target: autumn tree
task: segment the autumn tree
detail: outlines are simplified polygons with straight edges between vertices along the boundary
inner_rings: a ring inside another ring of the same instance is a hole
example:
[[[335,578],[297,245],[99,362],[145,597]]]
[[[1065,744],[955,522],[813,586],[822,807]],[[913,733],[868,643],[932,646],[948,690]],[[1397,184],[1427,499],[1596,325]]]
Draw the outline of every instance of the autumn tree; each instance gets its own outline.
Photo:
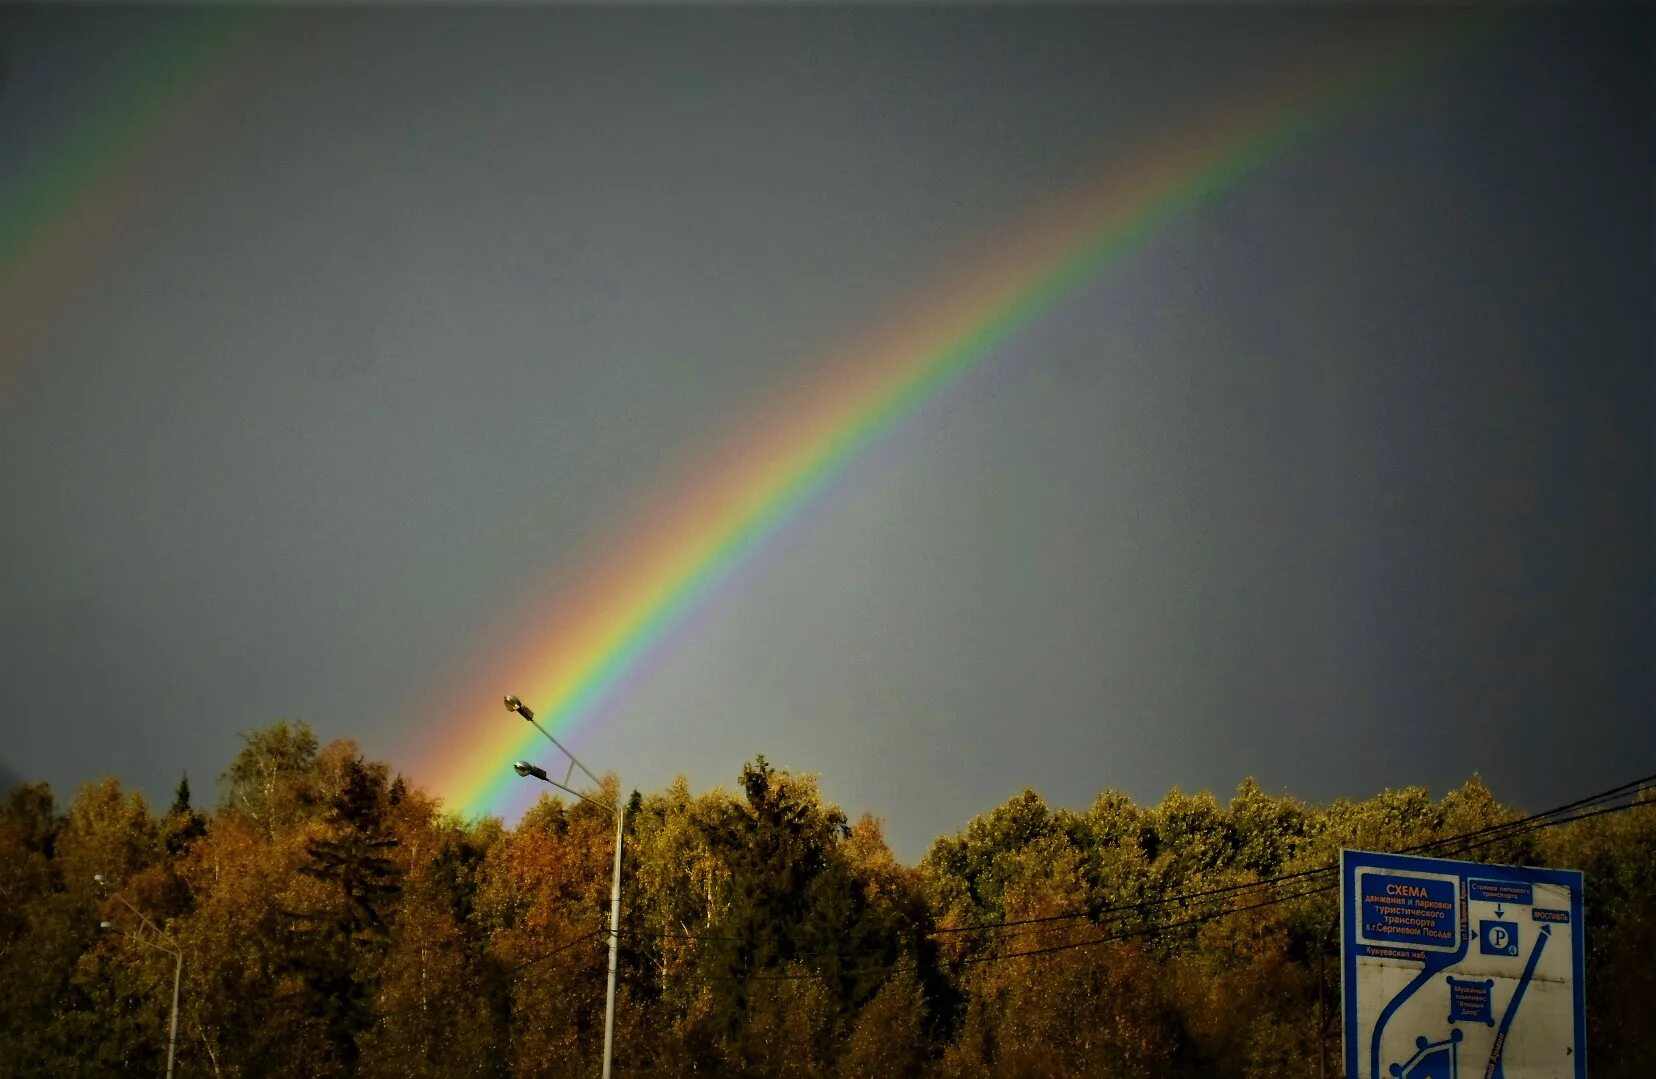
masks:
[[[0,807],[0,919],[0,984],[9,988],[0,998],[0,1060],[13,1061],[18,1068],[39,1067],[46,1059],[46,1035],[55,1017],[54,998],[68,985],[75,955],[88,944],[90,934],[83,923],[78,934],[72,918],[66,918],[53,899],[61,884],[53,855],[60,822],[56,816],[51,787],[40,784],[14,787]]]
[[[1633,1079],[1656,1074],[1656,1025],[1651,1021],[1656,1000],[1656,976],[1647,960],[1656,948],[1656,788],[1645,788],[1637,797],[1640,809],[1582,821],[1538,836],[1539,858],[1543,863],[1578,869],[1585,875],[1585,918],[1588,1038],[1594,1075],[1612,1079]]]

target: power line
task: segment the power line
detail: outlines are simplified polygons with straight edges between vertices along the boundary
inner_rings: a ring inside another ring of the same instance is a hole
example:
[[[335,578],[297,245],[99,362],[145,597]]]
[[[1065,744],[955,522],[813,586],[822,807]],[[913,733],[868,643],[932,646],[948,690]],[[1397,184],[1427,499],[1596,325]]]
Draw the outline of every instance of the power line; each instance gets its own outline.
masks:
[[[874,974],[894,972],[902,967],[904,961],[900,958],[891,962],[837,971],[813,971],[782,973],[762,973],[747,975],[707,975],[704,980],[715,981],[741,981],[746,982],[765,981],[821,980],[835,978],[855,978]],[[855,958],[872,953],[853,953],[845,958]]]
[[[529,967],[545,961],[595,937],[607,935],[605,930],[595,930],[560,943],[549,950],[498,972],[497,977],[512,978]],[[395,1016],[420,1009],[463,990],[465,986],[455,986],[428,997],[417,1003],[382,1013],[374,1017],[373,1023],[377,1024]]]
[[[1656,806],[1656,799],[1643,799],[1644,789],[1656,780],[1654,774],[1521,818],[1415,844],[1393,853],[1412,854],[1449,846],[1445,854],[1464,853],[1544,829],[1645,806]],[[1283,884],[1334,873],[1336,864],[1295,871],[1256,881],[1225,885],[1091,910],[934,929],[922,935],[930,937],[980,930],[1017,929],[1026,933],[1031,926],[1125,914],[1196,901],[1240,897],[1273,889]],[[1185,918],[1037,948],[964,958],[961,965],[973,965],[1046,954],[1162,933],[1331,891],[1338,885],[1330,883]],[[899,970],[904,963],[902,958],[892,962],[841,970],[742,975],[703,975],[706,980],[780,981],[862,976]],[[623,934],[636,939],[679,939],[698,943],[742,941],[730,935],[640,931],[629,931]],[[595,930],[505,971],[508,976],[584,941],[603,934]],[[873,950],[851,953],[822,951],[797,953],[802,958],[832,957],[850,961],[876,954]],[[1631,795],[1632,800],[1613,805],[1605,804]]]
[[[562,942],[549,950],[499,972],[502,977],[512,978],[525,969],[555,956],[593,938],[608,935],[602,930],[596,930]],[[380,1014],[374,1017],[370,1025],[376,1026],[392,1017],[427,1007],[432,1003],[461,992],[465,987],[457,985],[426,998],[418,1003]],[[429,1045],[421,1042],[396,1052],[372,1058],[372,1063],[378,1065],[426,1051]]]
[[[1600,792],[1527,817],[1413,845],[1395,853],[1413,853],[1458,843],[1463,844],[1446,853],[1462,853],[1544,829],[1636,808],[1656,806],[1656,799],[1641,798],[1643,786],[1656,778],[1652,776]],[[970,957],[960,961],[963,966],[1046,954],[1144,936],[1199,924],[1335,890],[1337,884],[1329,883],[1239,906],[1208,912],[1176,921],[1143,926],[1114,933],[1020,951]],[[1094,917],[1106,913],[1126,913],[1198,899],[1210,899],[1273,888],[1283,883],[1335,872],[1338,867],[1332,865],[1285,874],[1260,881],[1208,889],[1087,912],[1071,913],[931,931],[927,936],[976,928],[1009,928]],[[895,962],[834,972],[825,971],[751,975],[711,976],[711,980],[768,981],[857,976],[900,969],[902,959]],[[829,953],[843,959],[855,959],[875,953]],[[1610,806],[1602,803],[1631,794],[1634,800]],[[682,939],[729,939],[711,936],[699,938],[684,933]]]
[[[1523,818],[1413,845],[1395,853],[1414,853],[1452,845],[1451,853],[1463,853],[1545,829],[1656,804],[1656,798],[1643,798],[1645,786],[1656,779],[1654,775]],[[1239,906],[1223,908],[1172,921],[1014,951],[966,957],[958,961],[962,967],[1044,956],[1187,928],[1333,891],[1338,882],[1311,886]],[[1230,897],[1332,872],[1338,867],[1327,866],[1284,874],[1260,882],[1206,889],[1102,910],[938,930],[931,934],[964,931],[971,928],[1016,928],[1111,913],[1123,913],[1198,899]],[[838,971],[807,971],[718,976],[707,976],[707,980],[741,980],[745,982],[814,980],[893,974],[905,969],[918,971],[918,964],[905,955],[894,961]],[[507,978],[605,933],[600,929],[563,942],[500,973]],[[458,986],[413,1005],[374,1017],[375,1024],[458,992]],[[633,937],[657,937],[702,941],[735,939],[728,937],[665,933],[632,933]],[[398,1059],[427,1049],[423,1044],[375,1059],[376,1064]],[[838,958],[853,959],[874,953],[841,953]],[[1631,800],[1606,804],[1631,795]]]
[[[1587,812],[1577,813],[1565,818],[1540,822],[1517,833],[1491,837],[1478,842],[1457,848],[1449,853],[1462,853],[1534,831],[1550,827],[1565,825],[1608,814],[1639,808],[1656,806],[1656,798],[1650,799],[1639,799],[1621,804],[1600,807]]]
[[[1308,878],[1334,872],[1338,866],[1331,864],[1291,872],[1252,882],[1241,882],[1130,903],[1085,910],[1073,910],[1045,916],[974,923],[931,930],[928,935],[934,936],[1082,919],[1095,919],[1104,915],[1145,910],[1160,906],[1262,889],[1293,880]],[[1550,818],[1579,807],[1604,802],[1639,790],[1656,781],[1656,774],[1644,777],[1527,817],[1421,843],[1392,852],[1400,854],[1418,853],[1463,840],[1509,831]],[[1491,843],[1525,834],[1529,828],[1490,838]],[[1482,843],[1458,849],[1469,850],[1488,843]]]
[[[1128,930],[1118,933],[1021,951],[964,958],[960,961],[962,965],[983,963],[1045,954],[1155,934],[1171,929],[1194,925],[1335,890],[1339,886],[1335,883],[1316,886],[1286,895],[1272,897],[1252,904],[1215,911],[1174,922]],[[1605,806],[1557,820],[1538,820],[1541,814],[1525,820],[1535,822],[1520,831],[1509,834],[1486,838],[1461,850],[1469,850],[1540,829],[1567,824],[1607,814],[1656,805],[1656,800],[1637,800],[1613,806]],[[1590,804],[1590,800],[1584,800],[1570,806]],[[1479,830],[1466,835],[1478,835],[1487,830]]]
[[[1159,925],[1123,931],[1119,933],[1073,941],[1015,952],[969,957],[961,960],[962,965],[979,964],[1045,954],[1150,935],[1173,929],[1191,926],[1333,890],[1337,885],[1330,884],[1317,886],[1288,895],[1272,897],[1257,903],[1225,909]]]
[[[1458,836],[1431,841],[1395,852],[1403,854],[1412,853],[1449,842],[1518,827],[1554,817],[1571,810],[1588,805],[1609,801],[1627,794],[1639,795],[1646,786],[1656,783],[1656,773],[1609,789],[1518,820],[1492,825]],[[1566,820],[1557,823],[1570,823]]]

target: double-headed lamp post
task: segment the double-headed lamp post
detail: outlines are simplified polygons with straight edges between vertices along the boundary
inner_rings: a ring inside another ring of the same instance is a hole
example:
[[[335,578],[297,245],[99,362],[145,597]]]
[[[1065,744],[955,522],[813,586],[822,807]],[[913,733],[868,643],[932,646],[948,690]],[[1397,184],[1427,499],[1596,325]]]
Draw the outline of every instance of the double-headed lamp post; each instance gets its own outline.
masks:
[[[533,711],[514,696],[506,696],[504,700],[507,710],[520,715],[556,746],[570,762],[562,781],[551,778],[545,770],[527,761],[518,761],[512,766],[519,776],[540,780],[612,814],[616,821],[609,928],[609,950],[603,1061],[602,1070],[603,1079],[610,1079],[612,1072],[616,992],[617,984],[620,896],[624,807],[619,798],[619,784],[614,806],[594,800],[567,785],[576,767],[601,788],[601,781],[562,744],[535,720]]]
[[[182,947],[149,919],[135,906],[118,893],[112,893],[116,899],[132,911],[157,939],[152,940],[134,933],[125,933],[129,938],[175,957],[175,975],[172,998],[166,1075],[168,1079],[172,1079],[175,1059],[179,1000],[183,955]],[[101,921],[99,927],[107,930],[118,929],[111,921]],[[94,881],[101,886],[108,886],[102,873],[94,875]]]

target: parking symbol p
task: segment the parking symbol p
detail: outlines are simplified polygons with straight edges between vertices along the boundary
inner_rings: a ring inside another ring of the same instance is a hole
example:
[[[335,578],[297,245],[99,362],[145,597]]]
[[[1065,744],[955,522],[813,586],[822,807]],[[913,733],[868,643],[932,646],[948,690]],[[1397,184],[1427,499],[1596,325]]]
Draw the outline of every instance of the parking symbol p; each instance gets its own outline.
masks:
[[[1518,952],[1518,930],[1515,922],[1492,920],[1481,920],[1480,925],[1480,950],[1482,954],[1510,956],[1516,956]]]

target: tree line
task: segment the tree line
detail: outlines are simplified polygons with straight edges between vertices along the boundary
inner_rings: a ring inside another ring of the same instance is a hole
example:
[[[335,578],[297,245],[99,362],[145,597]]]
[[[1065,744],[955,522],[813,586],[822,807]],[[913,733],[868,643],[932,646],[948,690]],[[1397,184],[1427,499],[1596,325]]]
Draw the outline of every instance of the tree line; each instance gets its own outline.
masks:
[[[1341,1076],[1337,893],[1331,869],[1340,848],[1415,850],[1499,863],[1561,866],[1586,872],[1589,1053],[1596,1077],[1656,1075],[1656,790],[1641,789],[1558,828],[1501,805],[1477,777],[1437,800],[1415,787],[1317,807],[1244,781],[1228,802],[1175,790],[1151,807],[1106,790],[1084,812],[1052,807],[1028,790],[936,841],[917,866],[896,860],[872,816],[853,820],[823,797],[815,779],[757,758],[743,766],[734,789],[693,793],[685,781],[627,798],[615,1067],[619,1075],[1273,1077]],[[0,1073],[26,1075],[158,1074],[164,1069],[174,960],[158,943],[184,952],[177,1072],[187,1076],[596,1075],[602,1047],[613,818],[600,803],[624,797],[612,778],[587,801],[546,797],[510,829],[497,820],[464,821],[346,740],[323,746],[305,724],[281,723],[246,736],[211,811],[195,807],[187,779],[161,814],[112,778],[85,785],[61,812],[46,785],[15,787],[0,813]]]

